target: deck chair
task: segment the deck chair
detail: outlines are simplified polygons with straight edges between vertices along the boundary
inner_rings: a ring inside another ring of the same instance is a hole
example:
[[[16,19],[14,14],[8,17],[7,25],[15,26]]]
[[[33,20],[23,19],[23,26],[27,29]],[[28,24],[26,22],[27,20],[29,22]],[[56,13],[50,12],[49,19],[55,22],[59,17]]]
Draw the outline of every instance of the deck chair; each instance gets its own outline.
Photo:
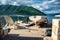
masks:
[[[11,17],[5,16],[4,17],[6,21],[6,25],[5,26],[6,28],[10,28],[10,29],[15,27],[14,22]]]

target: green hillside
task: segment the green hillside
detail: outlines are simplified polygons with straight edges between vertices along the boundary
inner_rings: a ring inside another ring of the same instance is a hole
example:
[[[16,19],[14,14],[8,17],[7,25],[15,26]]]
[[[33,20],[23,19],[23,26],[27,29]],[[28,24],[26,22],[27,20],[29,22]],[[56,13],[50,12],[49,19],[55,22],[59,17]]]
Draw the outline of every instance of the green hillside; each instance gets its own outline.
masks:
[[[32,7],[24,6],[18,6],[6,5],[0,5],[0,15],[46,15],[44,13]]]

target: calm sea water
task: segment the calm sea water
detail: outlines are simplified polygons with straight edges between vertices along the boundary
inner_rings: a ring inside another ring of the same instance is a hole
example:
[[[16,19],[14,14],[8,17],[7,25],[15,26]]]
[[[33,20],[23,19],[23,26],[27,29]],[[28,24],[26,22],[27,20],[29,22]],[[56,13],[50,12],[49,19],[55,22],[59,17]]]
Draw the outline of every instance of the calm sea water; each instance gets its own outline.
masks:
[[[52,23],[52,19],[54,18],[54,15],[47,15],[47,16],[49,23]]]
[[[24,21],[25,22],[26,21],[26,17],[18,17],[20,18],[12,16],[12,18],[14,21],[14,22],[18,20],[18,19]],[[52,19],[55,17],[52,15],[47,15],[47,16],[49,23],[52,23]],[[6,23],[4,19],[4,17],[2,17],[3,21],[3,25],[7,24]]]

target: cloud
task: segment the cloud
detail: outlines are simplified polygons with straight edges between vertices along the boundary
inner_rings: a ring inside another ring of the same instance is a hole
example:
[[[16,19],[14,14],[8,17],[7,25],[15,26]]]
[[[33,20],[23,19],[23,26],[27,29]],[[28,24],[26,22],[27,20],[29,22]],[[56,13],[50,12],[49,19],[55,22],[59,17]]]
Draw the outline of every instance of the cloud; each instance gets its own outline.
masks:
[[[53,0],[51,1],[47,1],[43,2],[41,6],[46,9],[50,8],[50,6],[49,5],[57,0]]]
[[[43,10],[50,9],[50,8],[57,8],[57,7],[60,7],[60,5],[58,5],[60,2],[58,2],[57,0],[51,0],[51,1],[43,1],[42,3],[34,3],[34,4],[32,4],[32,7],[33,7],[39,10],[43,11]],[[54,4],[52,5],[52,4]],[[53,6],[54,5],[54,6]],[[58,6],[57,5],[58,5]]]
[[[60,8],[59,11],[57,10],[45,11],[46,14],[49,14],[60,13]]]
[[[46,7],[59,7],[60,5],[57,4],[60,4],[60,1],[54,0],[50,1],[43,2],[42,6]],[[59,6],[57,6],[57,5],[58,5]]]
[[[17,2],[13,2],[12,5],[18,5]]]
[[[34,1],[30,0],[18,0],[15,2],[22,4],[32,3]]]
[[[10,0],[8,1],[9,3],[8,4],[12,5],[16,4],[14,5],[28,5],[33,3],[33,1],[31,0],[13,0],[15,1]]]
[[[6,4],[7,0],[0,0],[1,4]]]
[[[40,4],[32,4],[31,6],[39,10],[43,10],[45,9],[41,7]]]
[[[45,12],[48,13],[60,13],[60,1],[54,0],[50,1],[46,1],[42,3],[43,4],[39,6],[42,6],[43,10],[41,10]],[[59,9],[58,10],[58,8],[59,8]],[[44,11],[44,10],[45,10],[46,11]]]
[[[60,10],[57,9],[60,8],[60,1],[58,0],[0,0],[0,4],[4,4],[4,5],[8,4],[11,5],[18,5],[16,6],[20,5],[24,5],[31,6],[39,10],[44,12],[48,13],[52,12],[50,13],[58,13]],[[47,10],[48,10],[48,11],[47,12]]]

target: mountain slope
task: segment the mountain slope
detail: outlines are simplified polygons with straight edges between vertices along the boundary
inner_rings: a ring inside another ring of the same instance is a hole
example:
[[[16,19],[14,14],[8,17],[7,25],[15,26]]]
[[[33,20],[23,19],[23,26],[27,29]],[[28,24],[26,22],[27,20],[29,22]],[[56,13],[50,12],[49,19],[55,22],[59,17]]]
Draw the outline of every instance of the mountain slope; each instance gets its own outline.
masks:
[[[46,15],[44,13],[32,7],[24,6],[18,6],[6,5],[0,5],[0,15]]]

